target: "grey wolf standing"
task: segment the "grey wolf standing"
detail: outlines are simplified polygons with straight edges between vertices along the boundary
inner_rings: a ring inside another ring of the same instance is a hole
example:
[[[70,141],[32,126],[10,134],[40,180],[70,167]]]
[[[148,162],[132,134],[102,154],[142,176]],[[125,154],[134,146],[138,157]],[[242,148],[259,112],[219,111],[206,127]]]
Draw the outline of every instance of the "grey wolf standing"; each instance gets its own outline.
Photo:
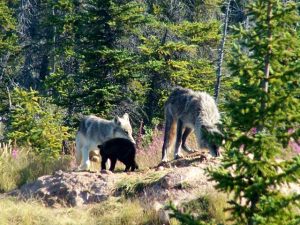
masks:
[[[121,161],[123,163],[126,165],[125,172],[127,172],[131,167],[131,171],[138,169],[138,165],[136,164],[135,159],[136,149],[134,143],[133,143],[127,139],[121,138],[116,138],[108,140],[101,145],[98,145],[102,159],[101,165],[101,169],[103,170],[107,169],[106,168],[105,164],[108,158],[111,162],[110,171],[114,171],[115,165],[117,160]]]
[[[164,162],[168,161],[168,156],[167,156],[170,146],[173,145],[174,139],[176,139],[175,143],[174,158],[176,159],[181,157],[181,147],[186,151],[191,151],[189,147],[186,145],[186,141],[189,134],[194,130],[196,135],[197,140],[199,147],[207,147],[210,151],[211,155],[215,156],[219,156],[219,147],[209,141],[203,134],[205,132],[212,134],[221,134],[216,125],[220,122],[220,115],[214,100],[210,95],[204,92],[198,92],[179,87],[174,89],[165,104],[165,129],[164,142],[162,150],[162,161]]]
[[[79,165],[78,170],[85,170],[89,169],[90,162],[89,159],[89,155],[90,151],[98,151],[98,145],[100,145],[106,141],[114,138],[118,138],[118,137],[127,139],[134,143],[135,142],[132,136],[132,128],[130,123],[128,114],[126,113],[121,117],[116,117],[112,120],[106,120],[92,115],[84,117],[81,121],[79,127],[76,137],[76,160]]]

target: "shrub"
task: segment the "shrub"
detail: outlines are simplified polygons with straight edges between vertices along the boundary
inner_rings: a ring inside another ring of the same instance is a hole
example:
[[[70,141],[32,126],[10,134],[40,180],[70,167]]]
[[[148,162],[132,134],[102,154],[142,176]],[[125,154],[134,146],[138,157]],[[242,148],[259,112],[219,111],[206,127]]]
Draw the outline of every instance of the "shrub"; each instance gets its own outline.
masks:
[[[50,160],[54,158],[58,158],[62,145],[62,141],[68,138],[69,136],[67,127],[62,125],[62,114],[58,108],[48,103],[48,99],[38,96],[38,92],[33,90],[27,91],[20,88],[15,88],[12,94],[13,109],[9,115],[9,120],[7,128],[6,137],[8,139],[14,140],[18,146],[27,146],[46,160]]]

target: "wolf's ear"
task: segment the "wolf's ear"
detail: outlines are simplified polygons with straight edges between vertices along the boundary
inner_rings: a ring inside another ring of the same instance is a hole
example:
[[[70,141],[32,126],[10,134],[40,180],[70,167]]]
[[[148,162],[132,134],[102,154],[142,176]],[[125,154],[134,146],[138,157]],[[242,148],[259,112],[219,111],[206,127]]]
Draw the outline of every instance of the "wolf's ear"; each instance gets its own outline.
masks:
[[[128,113],[125,113],[123,116],[123,118],[129,121],[129,117]]]
[[[113,122],[117,125],[121,125],[120,119],[117,115],[115,118],[114,116]]]

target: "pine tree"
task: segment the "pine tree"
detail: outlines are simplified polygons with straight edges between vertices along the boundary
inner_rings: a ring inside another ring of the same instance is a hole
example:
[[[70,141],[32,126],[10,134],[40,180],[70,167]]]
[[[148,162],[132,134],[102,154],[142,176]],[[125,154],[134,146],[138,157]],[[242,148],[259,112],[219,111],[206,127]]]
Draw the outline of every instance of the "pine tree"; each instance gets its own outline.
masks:
[[[300,174],[300,155],[290,160],[283,160],[282,154],[291,138],[298,140],[300,126],[300,82],[300,39],[297,33],[299,18],[296,4],[292,2],[284,4],[278,0],[255,0],[247,6],[250,28],[246,30],[242,28],[237,29],[238,39],[234,46],[232,58],[229,65],[235,80],[233,90],[228,97],[227,107],[230,118],[226,148],[226,152],[220,168],[210,170],[209,172],[213,180],[217,181],[217,189],[233,194],[233,199],[229,201],[233,219],[236,224],[300,224],[300,217],[296,213],[300,206],[300,194],[285,194],[281,192],[282,185],[292,182],[299,182]]]
[[[11,83],[11,79],[10,74],[12,74],[11,70],[12,70],[10,63],[11,59],[18,50],[16,30],[16,21],[14,18],[14,13],[12,8],[8,5],[6,1],[1,1],[0,4],[0,113],[7,113],[9,108],[8,97],[8,91],[9,83]]]
[[[213,50],[217,45],[220,38],[219,31],[220,23],[214,18],[208,19],[199,16],[199,11],[205,9],[208,5],[216,11],[219,9],[218,6],[219,1],[215,1],[212,5],[201,2],[195,2],[191,5],[183,1],[178,0],[174,2],[167,1],[149,2],[149,12],[152,16],[152,21],[144,28],[140,46],[143,69],[149,83],[145,110],[150,120],[156,117],[163,118],[163,105],[173,86],[180,86],[197,90],[207,91],[212,93],[214,84],[214,62],[215,56]]]
[[[133,1],[127,1],[123,3],[111,0],[93,0],[75,4],[69,0],[67,5],[61,4],[56,6],[59,11],[63,13],[64,17],[58,22],[58,32],[66,36],[69,44],[63,46],[65,59],[74,59],[74,64],[73,71],[68,70],[66,63],[58,66],[56,71],[48,78],[48,85],[55,97],[57,103],[66,106],[73,105],[73,110],[85,114],[94,113],[105,117],[111,113],[118,103],[132,97],[131,92],[135,78],[135,71],[137,63],[137,58],[135,53],[129,48],[123,47],[128,45],[128,41],[130,36],[135,34],[136,30],[135,28],[144,22],[143,9],[141,6]]]
[[[13,13],[12,9],[8,7],[8,5],[5,1],[1,1],[0,4],[0,54],[0,58],[2,58],[4,54],[8,52],[6,51],[11,51],[15,50],[16,38],[15,30],[16,26],[16,22],[14,18],[13,17]]]

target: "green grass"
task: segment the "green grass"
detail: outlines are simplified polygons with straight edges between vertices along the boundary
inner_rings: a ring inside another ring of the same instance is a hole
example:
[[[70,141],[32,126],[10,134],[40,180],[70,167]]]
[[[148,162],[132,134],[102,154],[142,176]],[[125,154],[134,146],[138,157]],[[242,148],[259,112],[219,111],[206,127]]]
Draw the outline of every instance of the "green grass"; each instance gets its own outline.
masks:
[[[196,199],[183,204],[181,207],[183,212],[194,215],[194,217],[198,220],[205,221],[207,222],[214,221],[218,223],[224,223],[226,215],[225,217],[224,211],[226,204],[226,200],[225,198],[220,196],[220,194],[216,195],[216,191],[214,194],[205,195],[200,197]]]
[[[212,190],[212,192],[202,195],[195,199],[187,202],[173,209],[173,216],[178,219],[183,223],[188,221],[189,224],[226,224],[226,220],[228,219],[228,214],[224,211],[228,206],[227,199],[224,194]],[[199,223],[196,221],[200,221]]]

